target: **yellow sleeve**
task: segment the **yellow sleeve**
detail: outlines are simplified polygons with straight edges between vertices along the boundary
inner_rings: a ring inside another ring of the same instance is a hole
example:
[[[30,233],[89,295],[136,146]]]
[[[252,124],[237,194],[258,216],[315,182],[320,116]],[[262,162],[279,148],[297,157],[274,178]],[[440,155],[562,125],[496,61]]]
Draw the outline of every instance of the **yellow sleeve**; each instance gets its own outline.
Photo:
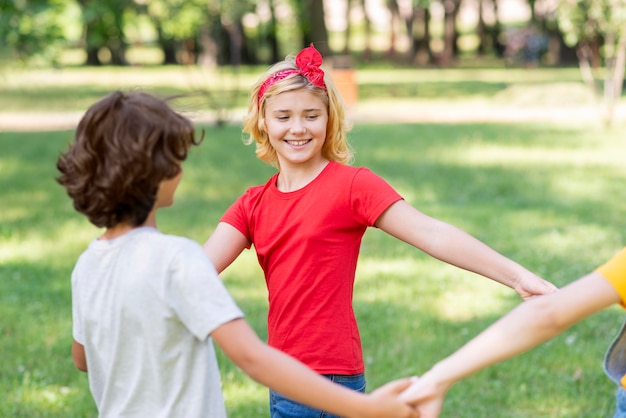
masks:
[[[615,289],[622,299],[621,304],[622,306],[626,307],[626,248],[624,248],[605,263],[596,269],[596,272],[600,273]]]

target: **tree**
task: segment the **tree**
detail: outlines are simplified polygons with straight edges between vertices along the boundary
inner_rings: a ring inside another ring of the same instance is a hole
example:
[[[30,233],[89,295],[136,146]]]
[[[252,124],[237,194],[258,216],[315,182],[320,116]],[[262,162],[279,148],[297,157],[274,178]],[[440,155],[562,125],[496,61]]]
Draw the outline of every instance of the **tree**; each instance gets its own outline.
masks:
[[[271,62],[277,62],[281,60],[280,56],[278,38],[278,23],[276,17],[274,4],[274,0],[268,0],[270,13],[270,20],[268,26],[267,40],[269,44],[271,52]]]
[[[331,51],[328,42],[328,34],[325,21],[324,2],[321,0],[295,0],[294,5],[297,15],[302,36],[302,46],[307,46],[313,42],[323,56],[331,56]]]
[[[246,14],[255,10],[255,3],[247,1],[239,1],[235,2],[220,0],[220,18],[221,26],[226,36],[225,42],[223,43],[225,55],[224,63],[228,63],[235,66],[252,61],[256,61],[256,57],[250,57],[251,51],[248,51],[247,44],[248,41],[245,35],[243,24],[243,19]]]
[[[56,55],[63,46],[65,39],[63,31],[63,14],[66,8],[66,3],[61,0],[0,0],[0,48],[6,48],[10,56],[18,60],[24,61],[39,57],[43,57],[47,61],[55,61]]]
[[[477,50],[477,54],[481,56],[485,55],[489,51],[493,52],[496,57],[501,58],[503,57],[504,47],[500,39],[502,31],[502,27],[499,16],[497,0],[478,0],[478,21],[476,30],[479,40],[479,44]],[[492,25],[488,25],[484,20],[484,15],[485,7],[491,5],[491,12],[494,17],[494,21]]]
[[[583,80],[596,91],[597,89],[595,80],[594,69],[598,70],[598,65],[594,51],[601,53],[604,59],[604,74],[603,99],[605,107],[605,124],[610,125],[614,117],[615,105],[622,92],[624,80],[624,71],[626,63],[626,0],[561,0],[557,13],[558,24],[565,36],[565,42],[569,45],[576,46]]]
[[[78,3],[81,7],[84,31],[83,35],[85,52],[87,56],[86,65],[102,65],[102,61],[100,57],[100,52],[104,49],[110,53],[110,63],[114,65],[127,65],[126,55],[127,43],[124,34],[124,17],[126,12],[134,7],[133,0],[78,0]]]
[[[462,0],[441,0],[444,8],[444,48],[440,56],[440,63],[443,65],[447,65],[451,63],[454,58],[458,55],[458,40],[457,19]]]
[[[135,0],[137,4],[137,12],[146,15],[154,26],[157,36],[157,42],[163,53],[163,64],[172,64],[193,63],[196,59],[196,39],[201,32],[201,28],[207,18],[207,0],[161,0],[139,1]]]
[[[431,40],[430,25],[431,16],[430,13],[430,4],[431,0],[412,0],[412,8],[405,21],[410,42],[409,57],[409,62],[414,63],[419,62],[419,56],[422,54],[427,57],[426,61],[429,63],[434,63],[434,55],[430,44]]]

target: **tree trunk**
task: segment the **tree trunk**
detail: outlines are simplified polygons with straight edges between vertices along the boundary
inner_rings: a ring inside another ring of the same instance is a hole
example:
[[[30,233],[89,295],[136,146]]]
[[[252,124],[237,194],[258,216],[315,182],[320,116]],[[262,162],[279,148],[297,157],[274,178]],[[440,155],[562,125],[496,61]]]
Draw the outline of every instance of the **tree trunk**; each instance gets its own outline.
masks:
[[[269,28],[267,38],[270,47],[271,55],[271,63],[275,63],[281,60],[278,42],[277,31],[277,23],[274,4],[274,0],[269,0],[270,18]]]
[[[456,22],[461,0],[444,0],[444,49],[441,54],[440,59],[440,65],[449,65],[456,54],[457,46],[458,32],[456,28]]]
[[[477,50],[477,55],[483,57],[487,50],[487,46],[488,42],[486,32],[486,27],[483,16],[483,10],[484,6],[483,4],[484,0],[478,0],[478,20],[476,29],[476,33],[479,39],[479,42]]]
[[[371,20],[367,12],[366,5],[366,0],[361,0],[361,4],[364,12],[364,25],[365,47],[363,57],[366,61],[370,61],[372,58],[372,50],[373,50],[371,42],[372,38],[372,27]]]
[[[303,0],[300,18],[300,25],[302,29],[302,34],[303,46],[309,46],[312,42],[323,56],[330,56],[332,52],[328,44],[328,34],[325,21],[324,2],[320,0]]]
[[[228,36],[228,61],[230,65],[237,66],[241,65],[242,60],[243,36],[243,29],[239,22],[226,21],[226,19],[222,19],[224,29]]]
[[[495,53],[498,58],[504,57],[504,52],[506,47],[503,43],[501,39],[502,27],[499,16],[497,0],[492,0],[493,12],[495,20],[493,27],[490,30],[491,42],[493,46]]]
[[[410,63],[418,65],[434,63],[434,56],[430,44],[431,39],[430,30],[430,12],[428,8],[423,8],[419,6],[415,6],[412,11],[410,23],[411,27],[411,42],[412,46],[411,50]]]
[[[415,34],[414,26],[415,24],[416,13],[420,13],[418,7],[413,7],[410,14],[405,18],[405,23],[407,34],[409,41],[409,50],[407,56],[408,62],[413,63],[416,61],[416,53],[419,44],[419,40]]]
[[[94,0],[78,0],[81,10],[83,22],[84,34],[84,46],[87,57],[86,62],[87,65],[101,65],[102,63],[98,55],[103,48],[107,48],[111,53],[110,63],[114,65],[128,65],[125,55],[127,47],[123,30],[124,23],[123,16],[128,4],[124,2],[98,2]]]
[[[215,68],[218,64],[218,59],[219,47],[217,42],[212,35],[207,23],[200,28],[198,36],[198,41],[201,47],[201,51],[197,59],[197,63],[202,66],[208,68]]]
[[[349,55],[350,53],[351,26],[350,16],[351,10],[351,0],[346,0],[346,8],[344,17],[346,24],[346,29],[344,32],[344,40],[343,55]]]
[[[396,0],[388,0],[387,4],[390,14],[390,19],[389,26],[390,24],[389,39],[389,47],[387,52],[387,56],[391,57],[395,56],[396,48],[396,43],[398,27],[398,23],[400,20],[399,9]]]
[[[423,25],[424,29],[423,42],[423,46],[426,50],[428,55],[428,62],[432,64],[435,62],[435,55],[432,50],[431,41],[432,38],[430,29],[431,15],[429,8],[424,8],[424,18]]]
[[[533,25],[537,22],[536,10],[535,6],[536,4],[536,0],[528,0],[528,2],[531,14],[530,19],[530,24]],[[496,0],[495,0],[493,1],[498,1]]]
[[[616,103],[622,92],[624,79],[624,67],[626,64],[626,37],[615,33],[610,33],[605,36],[605,46],[607,47],[605,76],[604,85],[604,96],[606,109],[605,118],[605,124],[608,128],[612,125],[614,117]]]
[[[596,83],[592,68],[592,52],[589,43],[582,41],[578,45],[576,49],[581,77],[584,83],[589,87],[596,97],[600,96],[599,95],[598,87]]]
[[[90,66],[101,66],[102,63],[99,57],[99,51],[102,45],[96,45],[94,41],[94,33],[97,33],[97,25],[95,21],[86,17],[87,16],[86,9],[88,5],[86,0],[80,0],[78,3],[80,4],[83,17],[83,41],[86,57],[85,65]]]
[[[113,11],[114,19],[114,23],[112,29],[114,28],[114,35],[109,38],[107,45],[111,52],[111,64],[119,66],[128,65],[128,62],[126,58],[127,43],[125,39],[123,29],[124,25],[123,16],[123,9],[118,11]]]
[[[165,38],[163,33],[161,24],[155,19],[151,19],[154,25],[157,33],[157,42],[163,54],[163,59],[162,63],[165,65],[173,65],[178,64],[176,42],[174,39],[169,38]]]
[[[91,47],[86,47],[86,58],[85,65],[90,66],[101,66],[102,64],[99,58],[99,48]]]

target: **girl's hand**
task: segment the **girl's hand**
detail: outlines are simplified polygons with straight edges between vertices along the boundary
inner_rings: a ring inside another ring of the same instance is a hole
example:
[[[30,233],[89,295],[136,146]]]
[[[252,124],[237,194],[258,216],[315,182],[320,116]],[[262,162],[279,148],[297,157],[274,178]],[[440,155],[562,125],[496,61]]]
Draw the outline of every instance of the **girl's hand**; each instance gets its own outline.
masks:
[[[388,383],[380,387],[367,396],[369,402],[364,403],[362,414],[358,415],[359,417],[378,418],[388,417],[405,418],[420,418],[419,413],[405,400],[401,399],[401,393],[406,390],[414,379],[409,378],[397,380]]]
[[[411,385],[405,391],[400,394],[400,399],[407,402],[415,408],[419,414],[419,418],[438,418],[442,409],[445,395],[447,390],[437,386],[426,374],[423,378],[414,378]]]
[[[558,289],[555,285],[531,273],[522,277],[513,288],[522,299],[526,300],[545,294],[551,293],[557,291]]]

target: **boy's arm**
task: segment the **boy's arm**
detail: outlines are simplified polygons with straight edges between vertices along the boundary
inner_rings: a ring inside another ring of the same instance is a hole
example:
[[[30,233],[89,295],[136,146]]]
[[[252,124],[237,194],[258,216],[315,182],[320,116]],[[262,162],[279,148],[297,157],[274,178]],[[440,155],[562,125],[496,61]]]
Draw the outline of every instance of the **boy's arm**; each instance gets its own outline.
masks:
[[[459,380],[489,366],[524,352],[554,337],[581,320],[609,306],[620,302],[620,296],[611,284],[599,273],[594,272],[564,287],[559,291],[523,302],[457,351],[437,364],[402,394],[402,398],[414,404],[419,404],[420,418],[435,418],[439,414],[446,392]]]
[[[235,228],[229,224],[220,221],[214,231],[203,246],[203,250],[210,260],[219,274],[234,261],[249,244],[247,238]]]
[[[83,345],[79,343],[75,340],[73,340],[71,351],[74,364],[77,369],[83,372],[88,372],[85,353]]]
[[[377,220],[376,226],[391,235],[420,249],[433,257],[458,267],[487,277],[512,288],[524,299],[543,294],[552,292],[557,289],[554,285],[532,273],[518,264],[495,251],[477,239],[456,227],[423,214],[405,201],[401,200],[391,205]]]
[[[346,417],[395,417],[418,418],[417,413],[410,407],[398,400],[398,394],[408,386],[409,380],[396,381],[382,387],[369,396],[346,388],[332,382],[316,373],[300,362],[284,353],[269,346],[262,342],[244,319],[236,319],[217,328],[211,335],[214,341],[235,364],[256,381],[296,401]]]

